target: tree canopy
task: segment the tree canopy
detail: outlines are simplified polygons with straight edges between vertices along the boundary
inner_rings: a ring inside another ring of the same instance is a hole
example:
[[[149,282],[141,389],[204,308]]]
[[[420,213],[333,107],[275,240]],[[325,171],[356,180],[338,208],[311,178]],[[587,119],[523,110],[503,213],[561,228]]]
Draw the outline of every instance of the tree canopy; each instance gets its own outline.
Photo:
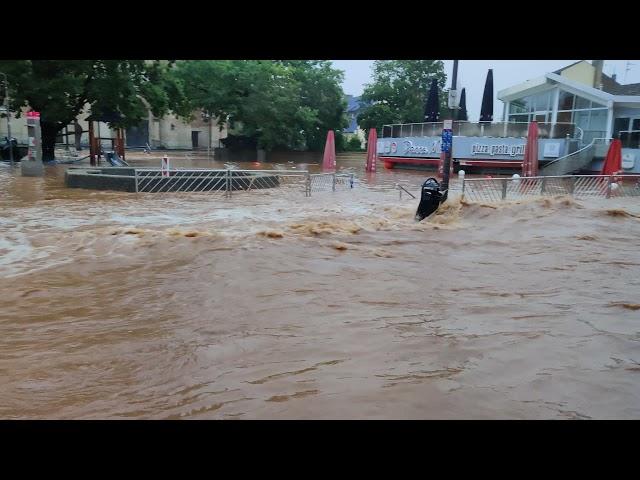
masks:
[[[100,116],[104,114],[117,115],[118,121],[109,122],[112,127],[125,127],[137,124],[147,116],[147,104],[155,115],[161,115],[167,112],[173,104],[181,99],[181,93],[167,74],[171,61],[118,60],[0,60],[0,71],[7,74],[10,90],[10,105],[19,117],[21,107],[28,106],[41,113],[43,160],[53,159],[56,135],[80,114],[88,103],[92,114]]]
[[[419,123],[424,121],[424,112],[425,104],[432,79],[437,79],[442,119],[449,118],[446,106],[447,91],[444,90],[446,79],[443,62],[439,60],[378,60],[373,63],[373,82],[366,85],[361,97],[362,101],[371,103],[358,117],[358,123],[363,129],[378,128],[385,124],[408,123]]]
[[[198,61],[178,61],[172,73],[181,88],[181,103],[176,106],[176,112],[187,119],[194,110],[202,110],[216,119],[220,125],[228,123],[230,134],[247,138],[261,148],[270,150],[278,148],[319,150],[324,146],[327,130],[336,130],[336,135],[341,138],[340,132],[347,124],[345,114],[346,104],[341,86],[344,73],[333,68],[329,61],[297,60],[291,61],[241,60],[217,61]]]

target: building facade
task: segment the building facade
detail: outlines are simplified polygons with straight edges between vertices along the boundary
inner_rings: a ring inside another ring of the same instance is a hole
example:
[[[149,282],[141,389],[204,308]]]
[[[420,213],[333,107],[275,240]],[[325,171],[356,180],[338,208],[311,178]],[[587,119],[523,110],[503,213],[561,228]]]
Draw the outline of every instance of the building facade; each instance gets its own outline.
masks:
[[[365,131],[358,126],[357,117],[366,106],[366,104],[361,101],[360,97],[356,97],[351,95],[346,95],[347,105],[346,115],[350,124],[343,130],[343,134],[349,139],[355,136],[361,140],[361,148],[365,148],[366,144],[366,138]]]
[[[624,85],[618,83],[614,77],[610,77],[602,73],[602,61],[596,61],[592,64],[586,61],[580,61],[570,66],[500,91],[497,96],[504,104],[504,118],[512,122],[526,122],[534,120],[546,123],[574,123],[582,132],[581,141],[585,146],[597,138],[621,138],[624,148],[639,150],[640,116],[640,83]]]
[[[191,122],[186,122],[171,114],[156,118],[149,109],[147,119],[141,121],[137,126],[126,129],[125,134],[125,144],[127,148],[145,148],[149,146],[153,149],[189,149],[204,150],[222,147],[221,140],[227,137],[227,127],[219,128],[215,119],[210,123],[208,118],[204,118],[200,112],[194,112]],[[19,144],[27,145],[28,137],[25,108],[19,118],[15,118],[15,112],[11,116],[11,136],[16,138]],[[81,146],[87,149],[89,143],[87,118],[91,113],[83,113],[77,117],[78,123],[84,132],[81,137]],[[94,122],[95,134],[105,138],[112,138],[116,135],[105,122]],[[73,134],[75,128],[72,123],[58,138],[57,144],[66,144],[65,133],[69,132],[68,141],[70,145],[75,145],[75,138]],[[7,118],[0,119],[0,138],[8,137]],[[110,145],[110,141],[103,140],[103,146],[107,149]],[[88,104],[84,112],[89,112]]]

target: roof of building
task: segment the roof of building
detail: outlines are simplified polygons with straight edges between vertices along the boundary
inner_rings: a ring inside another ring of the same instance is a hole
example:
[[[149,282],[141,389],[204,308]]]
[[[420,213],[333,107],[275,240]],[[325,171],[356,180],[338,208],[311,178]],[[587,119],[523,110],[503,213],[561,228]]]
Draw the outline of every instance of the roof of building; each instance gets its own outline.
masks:
[[[603,91],[614,95],[622,95],[629,96],[640,95],[640,83],[629,84],[623,85],[616,81],[615,76],[613,77],[609,76],[603,72],[601,79],[603,87],[602,88]],[[559,75],[565,70],[584,61],[585,60],[580,60],[553,72],[551,72]]]
[[[347,103],[348,103],[347,108],[347,113],[355,112],[359,110],[366,105],[366,103],[361,101],[361,97],[355,97],[351,95],[346,95]]]
[[[350,95],[346,95],[347,104],[347,108],[346,112],[349,117],[349,126],[342,130],[346,133],[354,133],[358,128],[357,119],[357,115],[361,109],[367,106],[369,102],[362,102],[361,97],[357,97]]]

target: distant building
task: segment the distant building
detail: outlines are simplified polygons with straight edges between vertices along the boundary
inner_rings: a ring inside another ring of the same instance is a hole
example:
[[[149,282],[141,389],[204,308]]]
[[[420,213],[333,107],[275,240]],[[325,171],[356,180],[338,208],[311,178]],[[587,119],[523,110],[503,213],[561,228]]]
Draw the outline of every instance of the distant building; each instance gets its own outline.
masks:
[[[349,139],[354,136],[360,139],[362,148],[364,148],[366,144],[366,138],[364,130],[359,127],[357,120],[358,115],[366,108],[367,104],[361,101],[360,97],[356,97],[351,95],[346,95],[347,105],[348,103],[346,112],[349,124],[343,131],[344,135]]]
[[[215,118],[212,125],[198,112],[194,112],[191,122],[184,122],[171,113],[162,117],[156,117],[148,110],[148,116],[137,125],[126,129],[125,134],[125,144],[127,148],[145,147],[149,145],[152,149],[193,149],[206,150],[210,145],[211,149],[221,147],[221,140],[227,137],[226,127],[219,129]],[[28,137],[26,121],[26,108],[23,108],[21,118],[15,118],[15,111],[11,117],[11,132],[20,144],[27,145]],[[86,105],[85,111],[76,118],[84,132],[81,137],[81,144],[82,148],[88,148],[88,123],[85,119],[90,115],[90,106]],[[95,122],[95,134],[104,138],[115,137],[114,133],[105,122]],[[7,135],[6,118],[1,118],[0,123],[0,139]],[[69,145],[75,145],[74,124],[67,126],[69,134]],[[64,129],[56,142],[60,144],[65,144]],[[110,143],[104,139],[103,144],[104,148],[108,148]]]

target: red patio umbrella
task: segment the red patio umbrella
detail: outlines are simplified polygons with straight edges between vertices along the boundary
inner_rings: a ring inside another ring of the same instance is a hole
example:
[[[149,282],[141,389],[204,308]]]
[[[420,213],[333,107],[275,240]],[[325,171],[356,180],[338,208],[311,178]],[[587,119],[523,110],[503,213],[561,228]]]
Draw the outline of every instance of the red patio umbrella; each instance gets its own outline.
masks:
[[[527,137],[527,142],[525,148],[525,152],[522,167],[523,177],[533,177],[538,175],[538,126],[536,121],[529,122]]]
[[[322,167],[323,170],[328,170],[335,169],[336,165],[335,140],[335,138],[333,130],[330,130],[327,135],[323,158]]]
[[[614,139],[611,143],[604,161],[601,173],[601,175],[613,175],[617,173],[622,170],[622,156],[621,143],[620,139]]]
[[[374,174],[376,170],[377,150],[377,132],[375,128],[371,128],[369,131],[367,150],[367,154],[365,170],[367,172],[374,172]]]

